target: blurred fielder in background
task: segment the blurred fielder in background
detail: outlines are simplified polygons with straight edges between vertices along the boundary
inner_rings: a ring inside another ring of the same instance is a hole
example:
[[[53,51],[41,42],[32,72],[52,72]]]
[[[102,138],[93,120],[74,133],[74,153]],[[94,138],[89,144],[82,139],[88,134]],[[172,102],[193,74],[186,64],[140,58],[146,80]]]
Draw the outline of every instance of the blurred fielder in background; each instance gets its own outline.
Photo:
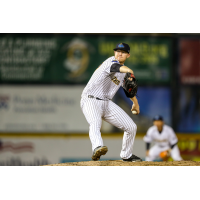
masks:
[[[178,140],[172,128],[167,125],[164,124],[163,117],[159,115],[156,115],[153,119],[153,126],[149,128],[146,134],[143,139],[146,143],[146,161],[152,161],[160,157],[163,161],[167,161],[170,156],[171,156],[173,160],[178,161],[182,160],[177,144]],[[154,141],[156,144],[151,148],[150,149],[150,144]]]

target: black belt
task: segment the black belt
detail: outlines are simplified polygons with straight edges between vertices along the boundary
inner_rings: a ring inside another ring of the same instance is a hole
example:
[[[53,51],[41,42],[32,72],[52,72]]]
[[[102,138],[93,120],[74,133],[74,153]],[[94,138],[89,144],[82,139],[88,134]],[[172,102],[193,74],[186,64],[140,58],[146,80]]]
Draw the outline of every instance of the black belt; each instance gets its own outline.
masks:
[[[104,100],[97,97],[91,96],[93,95],[88,95],[88,98],[94,98],[98,100]]]

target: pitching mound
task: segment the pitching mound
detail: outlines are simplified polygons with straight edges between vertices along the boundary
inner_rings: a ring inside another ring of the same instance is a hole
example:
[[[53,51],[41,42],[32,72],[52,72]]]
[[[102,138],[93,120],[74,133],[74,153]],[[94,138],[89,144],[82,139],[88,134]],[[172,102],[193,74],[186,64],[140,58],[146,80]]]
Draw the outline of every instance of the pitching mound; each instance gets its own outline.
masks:
[[[141,162],[125,162],[121,160],[107,160],[105,161],[94,161],[78,162],[74,162],[64,163],[56,164],[44,165],[47,166],[200,166],[200,161],[177,161],[159,162],[149,162],[145,161]]]

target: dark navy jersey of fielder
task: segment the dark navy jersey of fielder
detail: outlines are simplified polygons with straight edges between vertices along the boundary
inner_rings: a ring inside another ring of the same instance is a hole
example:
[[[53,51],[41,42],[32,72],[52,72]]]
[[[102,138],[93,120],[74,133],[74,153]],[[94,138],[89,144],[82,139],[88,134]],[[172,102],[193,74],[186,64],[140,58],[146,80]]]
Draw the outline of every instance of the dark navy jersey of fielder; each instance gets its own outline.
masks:
[[[119,61],[116,60],[114,56],[112,56],[103,62],[96,70],[91,77],[89,81],[84,89],[82,93],[82,97],[85,96],[92,95],[95,97],[97,97],[103,99],[112,99],[122,84],[123,81],[125,76],[125,73],[120,73],[119,71],[120,65]]]

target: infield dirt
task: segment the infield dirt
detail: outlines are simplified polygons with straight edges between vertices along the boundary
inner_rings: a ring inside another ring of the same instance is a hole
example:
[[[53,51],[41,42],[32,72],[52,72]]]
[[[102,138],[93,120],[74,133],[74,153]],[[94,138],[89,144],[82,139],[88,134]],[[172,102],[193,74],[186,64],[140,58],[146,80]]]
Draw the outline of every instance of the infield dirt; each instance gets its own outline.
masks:
[[[125,162],[121,160],[107,160],[105,161],[94,161],[76,162],[72,162],[56,164],[44,165],[45,166],[200,166],[200,161],[192,161],[188,160],[182,161],[177,161],[159,162],[149,162],[145,161],[141,162]]]

